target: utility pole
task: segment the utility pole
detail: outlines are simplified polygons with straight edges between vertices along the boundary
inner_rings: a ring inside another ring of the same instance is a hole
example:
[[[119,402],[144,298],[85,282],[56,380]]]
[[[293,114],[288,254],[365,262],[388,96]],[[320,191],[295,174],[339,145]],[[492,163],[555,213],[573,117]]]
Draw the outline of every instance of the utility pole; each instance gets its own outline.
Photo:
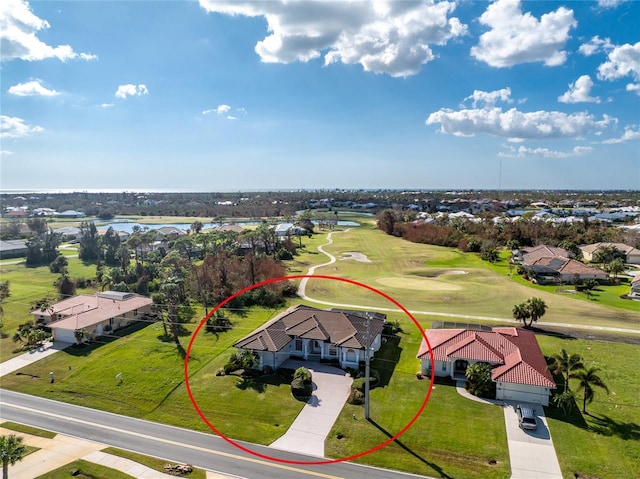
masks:
[[[370,322],[370,318],[367,314],[366,330],[365,349],[366,347],[365,358],[365,410],[364,417],[368,420],[370,416],[369,412],[370,400],[369,396],[370,388]]]

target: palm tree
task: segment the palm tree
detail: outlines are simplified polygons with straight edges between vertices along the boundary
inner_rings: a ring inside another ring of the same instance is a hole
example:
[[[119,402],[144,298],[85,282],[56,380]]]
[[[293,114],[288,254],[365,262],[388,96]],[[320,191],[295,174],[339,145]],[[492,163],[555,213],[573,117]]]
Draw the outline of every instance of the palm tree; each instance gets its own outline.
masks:
[[[514,306],[512,312],[514,319],[518,320],[523,322],[526,327],[527,324],[527,320],[529,317],[529,312],[526,306],[526,303],[519,303]]]
[[[592,402],[595,395],[593,387],[594,385],[603,389],[609,394],[608,388],[602,379],[597,373],[600,369],[595,367],[591,367],[588,369],[584,369],[570,376],[579,380],[578,391],[584,391],[583,402],[583,413],[587,414],[586,408],[586,404]]]
[[[3,475],[3,479],[8,479],[8,466],[11,465],[13,466],[16,462],[21,461],[26,453],[26,448],[23,444],[23,437],[13,434],[0,436],[0,457],[2,461]]]
[[[553,361],[549,369],[555,374],[561,374],[565,380],[564,390],[566,391],[570,390],[569,385],[569,378],[572,377],[573,371],[584,369],[584,365],[582,362],[582,357],[576,353],[569,355],[565,349],[562,349],[560,353],[555,354],[551,358]]]
[[[542,299],[534,297],[527,300],[526,304],[529,312],[529,316],[531,320],[528,326],[530,326],[545,314],[547,307],[546,303]]]

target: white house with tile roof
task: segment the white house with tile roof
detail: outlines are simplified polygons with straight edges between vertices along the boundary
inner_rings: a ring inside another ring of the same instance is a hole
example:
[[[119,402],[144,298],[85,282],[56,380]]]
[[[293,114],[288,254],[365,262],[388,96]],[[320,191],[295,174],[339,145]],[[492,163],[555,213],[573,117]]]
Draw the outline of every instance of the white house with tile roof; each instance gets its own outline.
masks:
[[[92,338],[123,327],[143,318],[145,314],[151,313],[152,299],[132,293],[106,291],[92,295],[79,295],[62,300],[43,309],[39,308],[30,312],[37,321],[44,322],[47,327],[51,329],[54,340],[69,343],[75,343],[75,331],[85,329]]]
[[[360,362],[365,360],[367,345],[372,352],[378,351],[382,343],[381,337],[385,321],[380,315],[371,315],[367,317],[365,313],[320,310],[309,306],[297,305],[283,312],[234,344],[239,350],[247,350],[256,353],[260,359],[258,369],[263,370],[266,366],[276,370],[283,362],[292,357],[308,360],[335,360],[344,368],[350,367],[355,368],[359,367]]]
[[[494,328],[490,331],[481,331],[461,329],[432,329],[424,331],[429,344],[423,339],[418,355],[421,362],[421,373],[431,376],[431,359],[430,348],[433,353],[434,375],[440,377],[450,377],[456,379],[464,379],[467,366],[476,363],[488,363],[492,368],[491,379],[496,385],[496,399],[518,401],[548,405],[551,392],[556,386],[533,332],[525,329],[510,327]]]

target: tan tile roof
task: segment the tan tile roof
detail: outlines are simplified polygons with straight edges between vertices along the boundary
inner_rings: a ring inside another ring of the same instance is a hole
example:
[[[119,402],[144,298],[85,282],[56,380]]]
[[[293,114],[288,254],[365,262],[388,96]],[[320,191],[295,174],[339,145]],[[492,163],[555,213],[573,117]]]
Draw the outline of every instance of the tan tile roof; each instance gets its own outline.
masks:
[[[562,248],[552,246],[544,245],[540,245],[538,246],[529,248],[525,248],[521,250],[524,264],[529,264],[542,257],[548,257],[561,256],[567,258],[569,257],[569,252]]]
[[[424,331],[432,349],[435,360],[447,362],[462,359],[477,362],[485,362],[499,365],[492,370],[492,380],[554,388],[555,384],[546,363],[533,332],[524,329],[510,327],[506,328],[493,328],[492,332],[457,329],[435,329]],[[418,359],[430,359],[429,348],[423,339],[418,355]]]
[[[151,305],[153,301],[149,298],[133,294],[121,300],[101,297],[99,292],[97,295],[80,295],[72,297],[51,305],[47,312],[62,316],[59,320],[51,322],[47,326],[53,329],[59,328],[76,330],[84,328],[88,329],[102,322]],[[37,315],[42,312],[37,308],[31,314]]]
[[[277,316],[255,331],[235,343],[233,347],[240,348],[267,351],[279,351],[287,345],[293,338],[312,339],[333,343],[338,346],[364,349],[367,342],[366,319],[359,316],[343,312],[325,311],[303,305],[299,305],[289,309]],[[374,318],[370,320],[369,330],[370,344],[381,333],[384,325],[384,320]]]
[[[542,257],[530,264],[529,266],[543,266],[554,270],[562,274],[594,275],[602,275],[609,276],[606,272],[598,268],[584,264],[579,261],[571,259],[559,257]]]
[[[580,249],[584,252],[589,253],[593,253],[602,247],[613,247],[622,252],[628,255],[632,254],[636,255],[640,254],[640,250],[629,245],[622,243],[600,242],[602,243],[596,243],[580,246]]]

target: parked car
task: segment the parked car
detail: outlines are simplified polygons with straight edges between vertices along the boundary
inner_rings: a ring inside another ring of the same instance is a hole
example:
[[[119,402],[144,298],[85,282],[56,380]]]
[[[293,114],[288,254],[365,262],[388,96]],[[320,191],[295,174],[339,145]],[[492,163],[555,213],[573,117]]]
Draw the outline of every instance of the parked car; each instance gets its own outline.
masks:
[[[533,409],[518,404],[516,407],[516,411],[518,418],[519,427],[523,429],[536,430],[538,425],[535,413]]]

